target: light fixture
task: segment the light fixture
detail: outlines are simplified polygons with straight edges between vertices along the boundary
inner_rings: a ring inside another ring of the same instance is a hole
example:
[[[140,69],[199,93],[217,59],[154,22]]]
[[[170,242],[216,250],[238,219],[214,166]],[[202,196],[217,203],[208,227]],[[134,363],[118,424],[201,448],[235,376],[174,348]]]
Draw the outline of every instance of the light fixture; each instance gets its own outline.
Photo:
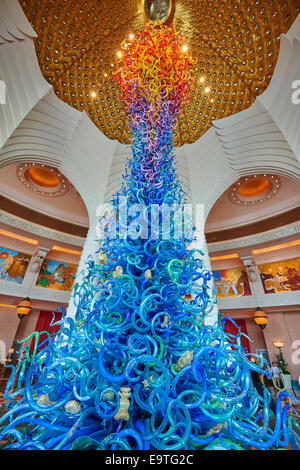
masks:
[[[49,169],[42,168],[37,167],[33,167],[29,169],[28,168],[27,175],[31,181],[32,181],[39,186],[45,188],[54,188],[58,186],[59,182],[58,176],[52,171]]]
[[[236,253],[232,253],[234,254],[224,255],[222,256],[210,257],[211,262],[212,261],[223,260],[230,259],[239,258],[239,255]]]
[[[45,197],[59,197],[65,195],[68,191],[70,186],[62,174],[55,168],[33,162],[26,163],[23,163],[17,167],[16,176],[27,189],[32,191]]]
[[[95,91],[92,91],[91,93],[91,97],[95,98],[97,95]]]
[[[82,251],[80,251],[74,250],[59,246],[53,245],[51,249],[51,250],[56,251],[67,253],[73,254],[81,256],[82,255]]]
[[[280,341],[273,341],[273,345],[277,348],[280,349],[284,346],[284,342]]]
[[[254,313],[254,320],[257,325],[262,329],[263,329],[267,326],[268,318],[264,311],[261,308],[257,307]]]
[[[31,311],[32,303],[29,297],[27,297],[24,299],[18,304],[17,309],[17,313],[19,318],[21,319],[25,316],[29,314]]]

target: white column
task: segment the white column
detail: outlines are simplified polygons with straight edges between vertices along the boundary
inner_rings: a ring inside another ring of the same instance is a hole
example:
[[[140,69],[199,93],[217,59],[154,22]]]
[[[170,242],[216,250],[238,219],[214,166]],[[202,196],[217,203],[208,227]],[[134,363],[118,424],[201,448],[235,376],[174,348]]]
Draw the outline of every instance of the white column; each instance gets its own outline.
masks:
[[[210,287],[210,292],[209,290],[210,295],[214,294],[213,295],[211,307],[207,312],[207,316],[205,320],[205,324],[208,325],[216,325],[218,321],[219,309],[218,311],[217,301],[215,295],[214,281],[213,278],[208,282],[208,286]],[[211,265],[210,260],[209,254],[205,238],[204,241],[202,250],[204,254],[204,267],[212,273]]]
[[[253,260],[251,255],[246,255],[248,256],[241,256],[240,258],[243,262],[246,271],[248,276],[251,292],[253,297],[257,299],[261,298],[260,297],[265,295],[258,268]]]
[[[90,226],[83,248],[81,258],[79,263],[75,280],[74,284],[81,284],[84,278],[87,273],[86,267],[86,263],[90,257],[96,262],[98,262],[96,253],[99,248],[99,241],[97,237],[96,228],[96,219],[94,218]],[[72,291],[69,303],[67,310],[66,316],[69,317],[75,318],[77,308],[74,303],[73,294],[74,292]]]

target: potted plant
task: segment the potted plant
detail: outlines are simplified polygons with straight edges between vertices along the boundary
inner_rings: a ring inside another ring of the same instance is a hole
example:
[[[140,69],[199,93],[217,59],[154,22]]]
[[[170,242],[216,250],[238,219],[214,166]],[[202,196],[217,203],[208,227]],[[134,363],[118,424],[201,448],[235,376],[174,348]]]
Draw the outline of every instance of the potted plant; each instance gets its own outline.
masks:
[[[277,359],[277,364],[281,372],[282,377],[284,386],[286,390],[292,390],[291,374],[288,369],[287,370],[288,365],[285,360],[281,349],[279,349],[279,353],[275,356]]]

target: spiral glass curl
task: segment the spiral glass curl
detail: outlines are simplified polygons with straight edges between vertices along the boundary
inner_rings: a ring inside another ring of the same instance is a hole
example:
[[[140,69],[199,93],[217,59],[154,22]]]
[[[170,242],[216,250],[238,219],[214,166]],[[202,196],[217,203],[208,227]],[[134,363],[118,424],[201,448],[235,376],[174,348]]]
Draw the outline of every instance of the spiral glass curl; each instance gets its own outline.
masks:
[[[177,176],[173,152],[174,124],[191,90],[191,68],[194,62],[187,52],[181,37],[172,27],[150,24],[135,38],[122,44],[122,53],[115,78],[121,87],[132,134],[132,156],[127,165],[121,190],[111,199],[111,210],[101,220],[101,240],[99,244],[99,264],[91,258],[87,260],[82,282],[74,288],[73,298],[77,305],[76,319],[66,317],[64,310],[61,320],[56,321],[54,311],[52,324],[60,324],[60,330],[54,335],[44,332],[30,334],[35,343],[34,350],[30,358],[28,346],[21,348],[27,354],[17,367],[9,366],[11,373],[4,396],[8,410],[0,419],[0,439],[5,441],[4,449],[71,450],[76,449],[123,450],[266,449],[284,448],[291,444],[293,449],[299,449],[297,413],[290,414],[291,405],[282,406],[282,399],[290,395],[282,391],[278,397],[275,413],[270,412],[271,395],[266,388],[262,397],[253,386],[251,374],[255,371],[269,378],[270,371],[262,356],[254,364],[241,344],[242,333],[239,329],[236,338],[225,332],[225,322],[234,320],[227,318],[213,326],[205,325],[205,318],[215,301],[211,283],[211,273],[204,267],[202,251],[188,248],[194,237],[179,231],[175,215],[186,199]],[[162,217],[153,218],[151,208],[173,207],[167,228]],[[141,210],[138,219],[133,209],[138,206]]]

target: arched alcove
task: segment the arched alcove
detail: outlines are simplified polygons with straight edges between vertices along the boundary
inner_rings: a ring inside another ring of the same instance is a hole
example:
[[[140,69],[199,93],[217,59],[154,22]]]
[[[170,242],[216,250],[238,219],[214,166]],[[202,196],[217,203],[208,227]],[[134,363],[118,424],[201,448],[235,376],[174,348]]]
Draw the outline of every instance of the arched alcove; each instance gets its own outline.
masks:
[[[9,164],[3,165],[0,168],[1,189],[0,194],[2,210],[13,215],[34,223],[53,229],[85,238],[89,225],[89,215],[86,203],[80,193],[80,188],[74,186],[71,180],[57,167],[41,162],[39,158],[32,158],[21,161],[18,159],[11,159]]]
[[[254,172],[238,178],[216,199],[210,210],[206,219],[205,232],[208,243],[236,238],[270,230],[297,221],[299,217],[300,195],[300,184],[284,176],[272,173],[266,173]]]

